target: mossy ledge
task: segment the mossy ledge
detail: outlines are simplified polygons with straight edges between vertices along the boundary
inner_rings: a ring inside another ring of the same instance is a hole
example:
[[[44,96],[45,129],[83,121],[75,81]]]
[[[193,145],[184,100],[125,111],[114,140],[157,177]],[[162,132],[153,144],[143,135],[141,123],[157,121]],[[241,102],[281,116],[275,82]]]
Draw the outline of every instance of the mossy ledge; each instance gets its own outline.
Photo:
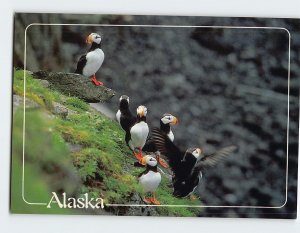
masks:
[[[117,123],[98,112],[80,98],[67,96],[55,89],[46,87],[39,81],[33,78],[30,72],[25,72],[26,76],[26,138],[30,138],[26,143],[25,153],[26,171],[36,175],[27,177],[28,183],[37,182],[43,184],[39,188],[40,198],[50,197],[51,191],[70,192],[75,198],[87,193],[91,196],[104,198],[105,204],[133,204],[142,206],[107,206],[101,211],[87,210],[83,213],[94,214],[171,216],[197,216],[202,209],[196,208],[161,206],[146,207],[141,199],[142,191],[137,181],[137,175],[144,169],[134,167],[135,158],[124,142],[124,133]],[[14,101],[12,166],[14,170],[20,168],[22,156],[22,143],[23,101]],[[173,197],[169,181],[163,176],[162,182],[157,191],[157,195],[162,205],[169,205],[192,206],[201,204],[200,200],[180,199]],[[21,99],[24,95],[24,71],[14,69],[14,77],[13,94]],[[17,200],[21,197],[12,192],[12,208],[17,212],[26,207]],[[20,190],[19,177],[15,175],[12,178],[12,190]],[[35,192],[33,185],[27,185],[27,196]],[[56,105],[66,109],[67,113],[62,114],[54,109]],[[83,211],[71,210],[71,214],[79,214]],[[38,208],[35,213],[48,212]],[[50,213],[61,213],[59,209]],[[41,200],[46,202],[49,200]]]
[[[115,95],[114,91],[106,87],[102,86],[95,86],[90,80],[90,79],[79,74],[72,73],[54,72],[45,71],[41,70],[42,71],[33,72],[31,77],[38,79],[46,80],[50,83],[50,87],[59,91],[64,94],[69,96],[69,95],[77,97],[89,103],[104,102],[110,99]]]

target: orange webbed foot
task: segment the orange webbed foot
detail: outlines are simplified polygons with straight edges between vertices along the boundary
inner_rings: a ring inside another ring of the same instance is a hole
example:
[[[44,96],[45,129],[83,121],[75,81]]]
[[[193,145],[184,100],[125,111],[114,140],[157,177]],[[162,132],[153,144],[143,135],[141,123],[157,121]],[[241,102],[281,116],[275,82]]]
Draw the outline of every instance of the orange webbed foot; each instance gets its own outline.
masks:
[[[169,168],[169,167],[168,163],[163,159],[159,157],[161,156],[156,156],[156,158],[158,162],[161,166],[165,168]]]
[[[94,85],[98,86],[102,86],[103,84],[103,82],[99,81],[96,79],[96,75],[94,74],[91,79],[91,81],[92,81]]]
[[[152,203],[151,198],[148,198],[144,197],[143,200],[146,204],[151,204]]]
[[[155,198],[151,198],[151,203],[155,205],[160,205],[160,202]]]
[[[134,152],[134,154],[136,158],[139,162],[140,163],[141,163],[143,156],[142,151],[139,151],[139,153]]]

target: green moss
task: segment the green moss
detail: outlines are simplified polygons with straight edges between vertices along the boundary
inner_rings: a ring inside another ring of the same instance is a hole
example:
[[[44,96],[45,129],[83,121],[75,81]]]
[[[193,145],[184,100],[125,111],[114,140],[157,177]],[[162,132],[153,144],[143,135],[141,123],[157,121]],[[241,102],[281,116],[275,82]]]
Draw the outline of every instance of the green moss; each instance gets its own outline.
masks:
[[[80,111],[88,111],[89,109],[89,105],[78,98],[76,97],[70,97],[65,101],[65,105],[71,109],[73,110]]]
[[[12,165],[13,169],[11,180],[11,212],[16,213],[25,214],[23,213],[32,214],[71,214],[73,211],[66,209],[60,209],[55,205],[50,209],[45,208],[45,205],[29,205],[23,200],[22,193],[22,165],[20,159],[16,158],[18,155],[13,153]],[[46,177],[41,177],[39,171],[37,171],[36,166],[30,165],[31,164],[25,166],[25,185],[26,189],[24,195],[25,200],[31,202],[47,202],[51,197],[48,185],[45,181]]]
[[[140,192],[140,188],[137,183],[136,177],[130,174],[124,169],[123,165],[124,164],[116,161],[123,161],[123,159],[103,151],[96,148],[88,148],[80,151],[72,155],[74,164],[77,168],[82,179],[87,187],[93,188],[103,195],[108,203],[126,203],[131,195],[136,192]]]
[[[51,120],[45,121],[45,115],[39,110],[28,110],[26,114],[24,154],[24,194],[26,201],[37,203],[46,203],[50,200],[52,191],[65,191],[69,193],[73,192],[78,184],[72,182],[75,169],[71,166],[72,162],[69,158],[69,151],[61,135],[51,131]],[[23,111],[19,109],[14,113],[13,122],[12,159],[12,166],[13,170],[11,180],[11,211],[15,213],[71,213],[71,211],[57,208],[57,205],[50,209],[46,209],[45,205],[29,205],[23,200],[22,193],[22,179],[23,141]]]
[[[26,111],[26,141],[32,143],[26,143],[25,149],[26,153],[26,158],[30,167],[32,167],[34,176],[39,176],[44,178],[43,192],[47,192],[46,187],[51,187],[53,179],[44,177],[51,176],[57,177],[54,174],[58,166],[62,170],[66,169],[75,170],[80,178],[78,193],[79,196],[88,192],[91,196],[104,198],[106,203],[114,203],[125,204],[129,202],[131,197],[136,193],[143,195],[142,189],[138,183],[137,177],[143,170],[143,168],[137,168],[133,166],[135,159],[132,153],[128,148],[124,140],[124,133],[117,123],[92,109],[88,104],[76,97],[68,97],[50,89],[44,87],[27,73],[26,76],[26,96],[37,103],[42,107],[38,110],[32,111]],[[200,205],[200,200],[178,199],[172,196],[172,191],[169,187],[169,182],[164,176],[162,182],[157,191],[157,197],[163,205]],[[13,154],[18,155],[22,154],[22,114],[14,113],[14,123]],[[196,216],[200,210],[196,208],[178,207],[156,207],[158,214],[170,216]],[[74,110],[74,114],[69,114],[67,118],[63,118],[56,116],[49,117],[49,111],[53,101],[59,102],[68,108]],[[14,92],[19,95],[23,95],[24,73],[22,70],[15,70],[14,75]],[[81,145],[81,150],[70,154],[67,144],[72,144]],[[19,161],[14,161],[13,165],[20,163],[21,157],[16,156]],[[13,195],[12,199],[13,203],[17,197]],[[43,175],[47,172],[47,176]],[[58,183],[62,180],[58,179]]]
[[[33,100],[34,101],[43,106],[50,107],[46,105],[48,105],[52,103],[52,101],[60,102],[61,101],[60,96],[61,98],[61,94],[59,92],[43,87],[39,81],[32,78],[34,77],[27,72],[22,71],[24,70],[18,70],[14,69],[13,90],[14,93],[20,95],[20,96],[24,96],[24,80],[26,80],[25,87],[25,89],[26,97]]]

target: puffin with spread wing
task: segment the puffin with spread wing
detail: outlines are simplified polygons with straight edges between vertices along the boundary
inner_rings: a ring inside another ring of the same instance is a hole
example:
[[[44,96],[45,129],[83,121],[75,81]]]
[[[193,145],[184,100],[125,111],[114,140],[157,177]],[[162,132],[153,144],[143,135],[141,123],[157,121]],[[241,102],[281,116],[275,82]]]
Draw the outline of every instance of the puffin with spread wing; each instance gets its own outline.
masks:
[[[168,160],[170,167],[173,172],[172,182],[174,190],[172,194],[176,197],[186,197],[192,194],[195,190],[198,185],[200,180],[202,176],[202,171],[207,168],[213,167],[221,160],[225,158],[236,150],[236,146],[231,146],[225,147],[211,154],[204,154],[201,148],[190,148],[184,151],[179,148],[170,140],[166,134],[156,129],[153,129],[152,134],[152,139],[160,153],[164,155]]]

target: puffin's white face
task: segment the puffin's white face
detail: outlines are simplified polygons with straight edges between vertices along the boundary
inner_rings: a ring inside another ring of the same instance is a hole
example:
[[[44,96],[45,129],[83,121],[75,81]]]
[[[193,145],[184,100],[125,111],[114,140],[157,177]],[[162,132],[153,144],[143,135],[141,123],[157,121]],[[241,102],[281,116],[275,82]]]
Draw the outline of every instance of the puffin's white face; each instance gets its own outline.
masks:
[[[153,157],[149,156],[151,155],[147,155],[143,157],[142,162],[143,165],[147,165],[146,164],[152,167],[158,166],[157,165],[157,160]]]
[[[202,150],[200,148],[196,148],[192,153],[193,157],[194,156],[197,160],[202,153]]]
[[[129,104],[129,97],[125,95],[122,95],[119,100],[121,103],[121,100],[125,99]]]
[[[144,106],[142,105],[138,107],[137,110],[137,115],[139,115],[141,117],[146,117],[147,113],[147,108]]]
[[[165,115],[161,118],[161,122],[162,120],[163,124],[167,124],[176,125],[178,123],[178,119],[174,116],[170,114],[164,114]]]
[[[86,39],[86,43],[88,44],[92,44],[93,42],[99,44],[100,44],[101,40],[101,36],[99,34],[95,33],[91,33]]]
[[[157,160],[155,158],[151,157],[147,162],[148,165],[152,167],[158,166],[157,165]]]

